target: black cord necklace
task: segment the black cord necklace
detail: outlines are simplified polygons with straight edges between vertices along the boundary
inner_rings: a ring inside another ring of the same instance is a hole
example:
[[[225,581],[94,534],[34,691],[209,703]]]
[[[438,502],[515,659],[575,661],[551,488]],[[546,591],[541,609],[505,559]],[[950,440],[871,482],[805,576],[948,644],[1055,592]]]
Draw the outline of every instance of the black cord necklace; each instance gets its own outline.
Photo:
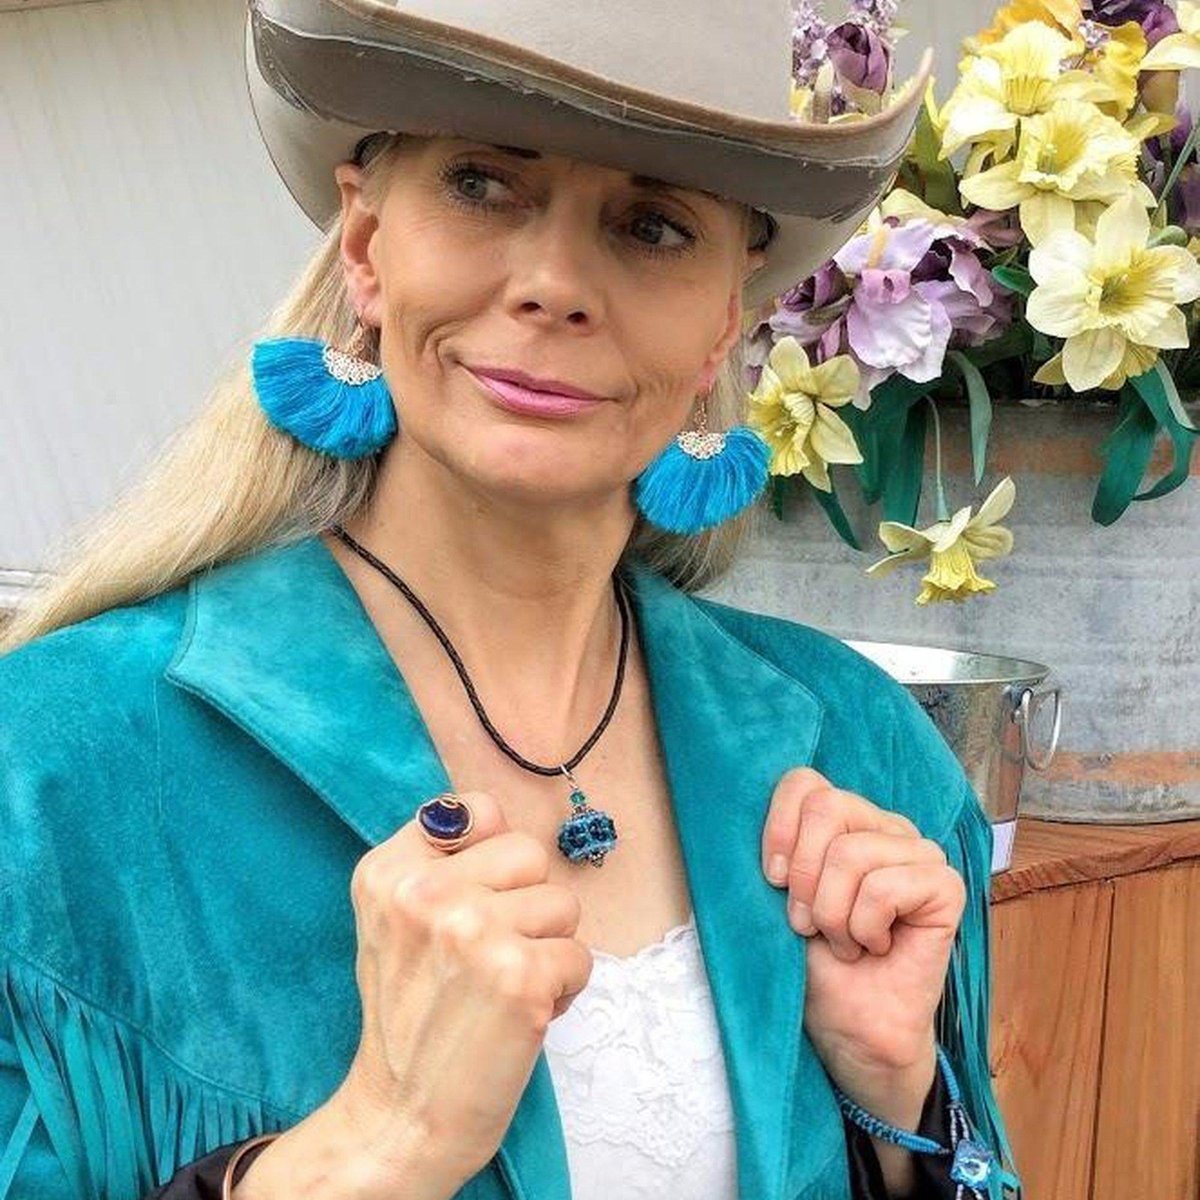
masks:
[[[612,580],[621,622],[621,638],[613,689],[605,711],[596,727],[576,753],[559,765],[537,764],[519,754],[503,737],[488,717],[460,656],[445,632],[418,596],[390,567],[358,542],[338,523],[331,526],[333,533],[346,545],[386,577],[406,598],[430,627],[450,658],[481,724],[497,747],[522,769],[544,776],[564,775],[573,787],[569,797],[573,812],[559,828],[557,842],[560,852],[572,862],[589,861],[598,868],[617,841],[615,825],[609,813],[591,807],[572,771],[593,747],[608,725],[616,709],[623,685],[630,635],[628,602],[620,575],[614,572]]]

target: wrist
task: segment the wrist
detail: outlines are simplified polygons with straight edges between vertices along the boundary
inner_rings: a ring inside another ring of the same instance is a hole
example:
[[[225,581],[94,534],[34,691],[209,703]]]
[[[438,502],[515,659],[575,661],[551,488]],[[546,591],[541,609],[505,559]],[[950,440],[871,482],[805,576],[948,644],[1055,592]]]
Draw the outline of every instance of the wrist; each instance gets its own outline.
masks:
[[[336,1107],[328,1102],[259,1151],[232,1192],[233,1200],[288,1200],[299,1195],[308,1200],[390,1200],[396,1196],[402,1181],[405,1200],[446,1200],[454,1195],[464,1180],[447,1176],[437,1164],[427,1160],[418,1139],[400,1146],[390,1137],[388,1151],[380,1157],[364,1134],[364,1127],[348,1122]]]

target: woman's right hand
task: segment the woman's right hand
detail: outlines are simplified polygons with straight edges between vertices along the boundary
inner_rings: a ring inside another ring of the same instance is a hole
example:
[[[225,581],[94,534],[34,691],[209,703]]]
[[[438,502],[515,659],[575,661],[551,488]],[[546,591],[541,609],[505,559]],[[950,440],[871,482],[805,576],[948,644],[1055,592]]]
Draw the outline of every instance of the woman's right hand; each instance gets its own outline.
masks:
[[[254,1186],[290,1153],[299,1153],[297,1138],[307,1125],[323,1139],[324,1183],[338,1160],[352,1173],[356,1200],[452,1196],[497,1151],[530,1076],[551,1019],[564,1011],[589,980],[593,960],[589,948],[574,937],[581,914],[580,900],[568,887],[548,882],[550,859],[548,849],[528,833],[509,830],[495,797],[480,791],[461,794],[474,813],[474,827],[460,850],[448,855],[427,843],[415,818],[361,857],[350,880],[358,943],[356,978],[363,1008],[360,1043],[345,1080],[321,1109],[273,1142],[255,1159],[235,1192],[236,1199],[274,1196]],[[330,1132],[340,1129],[344,1147],[330,1148]]]

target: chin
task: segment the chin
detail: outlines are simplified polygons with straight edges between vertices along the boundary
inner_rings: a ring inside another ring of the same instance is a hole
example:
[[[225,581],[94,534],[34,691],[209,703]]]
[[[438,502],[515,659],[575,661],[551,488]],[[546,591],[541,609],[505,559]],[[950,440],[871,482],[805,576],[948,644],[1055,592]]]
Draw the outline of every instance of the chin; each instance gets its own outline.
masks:
[[[611,495],[627,486],[619,474],[604,472],[593,447],[581,442],[571,446],[561,433],[554,430],[497,430],[485,440],[455,447],[443,461],[448,468],[483,491],[523,503],[552,503],[575,502]]]

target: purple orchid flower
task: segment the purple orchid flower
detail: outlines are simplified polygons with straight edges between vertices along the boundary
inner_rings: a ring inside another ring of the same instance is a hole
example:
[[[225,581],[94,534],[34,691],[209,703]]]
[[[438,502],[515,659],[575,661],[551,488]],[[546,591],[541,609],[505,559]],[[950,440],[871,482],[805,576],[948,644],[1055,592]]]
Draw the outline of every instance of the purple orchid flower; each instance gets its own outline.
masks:
[[[829,57],[841,79],[854,87],[863,88],[881,95],[888,89],[891,76],[892,52],[890,45],[868,25],[849,20],[834,27],[828,34]]]
[[[915,381],[931,381],[941,374],[948,347],[979,345],[995,336],[1013,320],[1014,296],[994,282],[978,256],[990,246],[980,231],[969,223],[889,218],[880,227],[854,237],[812,277],[780,297],[773,313],[757,326],[748,343],[747,370],[754,383],[776,339],[789,333],[807,347],[815,347],[814,361],[824,361],[840,353],[849,353],[860,366],[860,390],[853,403],[862,410],[869,406],[871,389],[895,372]]]
[[[1164,0],[1091,0],[1090,8],[1092,19],[1106,26],[1115,27],[1130,21],[1139,22],[1150,46],[1166,36],[1180,30],[1175,13]]]

